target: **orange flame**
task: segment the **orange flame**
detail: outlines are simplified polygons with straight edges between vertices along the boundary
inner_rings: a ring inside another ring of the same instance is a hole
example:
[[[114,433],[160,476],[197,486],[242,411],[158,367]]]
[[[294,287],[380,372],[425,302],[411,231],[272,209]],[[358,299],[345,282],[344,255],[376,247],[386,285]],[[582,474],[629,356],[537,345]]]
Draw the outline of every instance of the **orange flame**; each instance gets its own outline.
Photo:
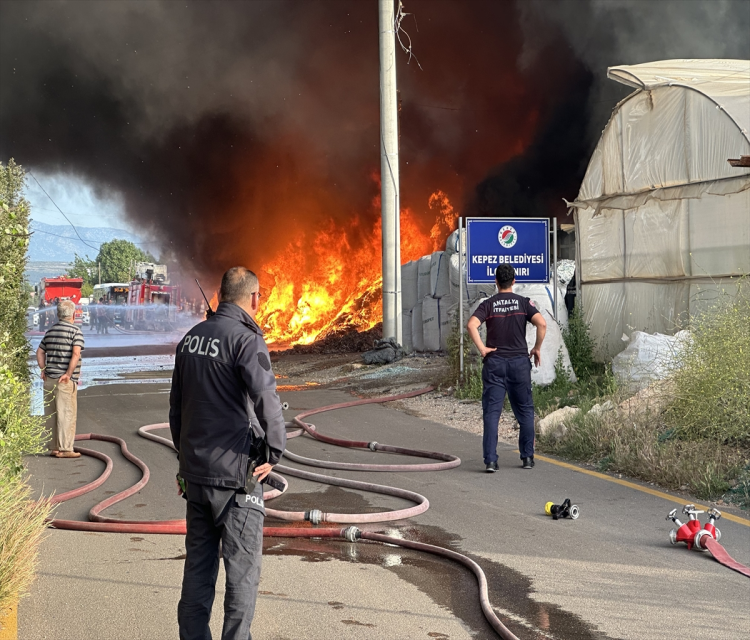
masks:
[[[382,320],[382,304],[381,223],[379,215],[371,228],[367,230],[359,217],[355,217],[343,228],[331,222],[325,227],[289,243],[278,258],[264,265],[259,275],[264,295],[258,320],[265,333],[267,342],[286,345],[308,344],[333,332],[355,329],[359,331],[367,330]],[[437,217],[430,233],[425,233],[411,209],[402,209],[400,218],[402,263],[418,258],[442,246],[455,225],[457,215],[445,194],[438,190],[429,200],[429,208],[437,211]],[[374,198],[373,207],[379,211],[379,198]]]

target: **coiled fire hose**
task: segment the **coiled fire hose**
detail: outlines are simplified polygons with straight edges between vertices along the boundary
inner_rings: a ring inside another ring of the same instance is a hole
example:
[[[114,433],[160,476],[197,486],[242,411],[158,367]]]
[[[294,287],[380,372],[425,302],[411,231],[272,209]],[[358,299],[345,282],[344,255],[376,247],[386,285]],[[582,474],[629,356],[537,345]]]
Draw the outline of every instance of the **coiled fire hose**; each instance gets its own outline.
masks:
[[[322,468],[367,471],[432,471],[452,468],[460,465],[460,458],[451,455],[379,444],[375,442],[354,441],[334,438],[320,434],[314,426],[302,420],[318,413],[373,403],[383,403],[417,396],[432,391],[432,386],[424,389],[398,395],[340,403],[301,413],[286,427],[299,427],[296,431],[290,432],[287,438],[294,438],[306,433],[317,440],[342,447],[367,449],[374,452],[385,452],[431,459],[439,462],[412,465],[406,464],[387,465],[331,462],[307,458],[285,451],[284,456],[293,461]],[[121,520],[100,516],[102,511],[140,491],[149,482],[150,472],[145,463],[129,451],[124,440],[114,436],[90,433],[76,435],[76,441],[99,440],[118,444],[124,457],[141,470],[142,478],[135,484],[95,505],[89,512],[89,522],[53,519],[49,523],[52,528],[82,531],[186,535],[185,519],[155,521]],[[486,576],[478,564],[463,554],[437,546],[360,530],[355,526],[344,528],[263,527],[264,537],[307,538],[331,538],[353,542],[363,539],[435,554],[461,563],[473,572],[478,582],[480,606],[485,617],[502,640],[519,640],[496,616],[489,600]],[[275,518],[290,521],[310,521],[314,526],[320,522],[341,523],[368,523],[398,520],[412,517],[426,511],[430,507],[427,498],[415,492],[388,486],[327,476],[295,469],[279,464],[274,467],[276,477],[288,488],[288,483],[278,472],[313,481],[404,498],[416,503],[415,507],[382,513],[362,514],[323,513],[316,509],[305,512],[290,512],[266,508],[267,514]],[[107,454],[76,446],[78,453],[105,461],[105,469],[95,481],[81,487],[52,497],[49,502],[59,503],[78,497],[101,486],[111,474],[114,462]],[[165,422],[141,427],[138,435],[175,449],[172,441],[150,432],[169,427]],[[264,500],[271,500],[284,492],[272,489],[264,493]]]

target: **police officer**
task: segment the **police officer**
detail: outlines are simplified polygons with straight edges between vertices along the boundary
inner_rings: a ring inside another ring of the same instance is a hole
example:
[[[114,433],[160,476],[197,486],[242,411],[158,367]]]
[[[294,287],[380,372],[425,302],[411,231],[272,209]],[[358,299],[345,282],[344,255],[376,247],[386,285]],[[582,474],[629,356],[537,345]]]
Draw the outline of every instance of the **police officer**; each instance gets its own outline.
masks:
[[[467,328],[470,336],[483,358],[482,380],[483,384],[482,404],[483,410],[483,454],[487,472],[492,473],[498,470],[497,456],[498,424],[507,392],[511,406],[520,426],[519,445],[522,468],[531,469],[534,465],[534,410],[531,383],[531,358],[538,367],[541,361],[541,348],[546,332],[546,321],[528,298],[513,293],[512,288],[515,281],[515,272],[511,265],[503,264],[497,267],[495,274],[498,293],[482,302],[468,321]],[[533,349],[528,353],[526,341],[526,322],[536,327],[536,341]],[[483,345],[478,329],[483,322],[487,324],[487,345]]]
[[[179,476],[186,482],[187,514],[186,556],[181,597],[178,607],[180,640],[210,640],[209,623],[218,571],[220,541],[226,574],[226,587],[222,640],[251,640],[250,627],[254,614],[260,575],[264,511],[261,483],[282,456],[286,442],[285,423],[267,348],[261,330],[254,321],[259,305],[260,294],[256,275],[243,267],[233,267],[223,275],[220,292],[220,303],[214,315],[194,327],[178,344],[170,398],[170,427],[179,458]],[[254,450],[267,451],[267,460],[249,467]]]

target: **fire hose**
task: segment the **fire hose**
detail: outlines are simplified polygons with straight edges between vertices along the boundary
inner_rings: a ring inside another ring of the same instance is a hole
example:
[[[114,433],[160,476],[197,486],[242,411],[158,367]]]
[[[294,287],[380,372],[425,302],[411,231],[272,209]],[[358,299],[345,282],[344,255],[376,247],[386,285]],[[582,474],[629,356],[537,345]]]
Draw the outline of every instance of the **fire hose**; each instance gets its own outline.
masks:
[[[287,427],[298,427],[287,435],[292,438],[307,434],[317,440],[338,446],[438,460],[432,463],[387,465],[331,462],[307,458],[285,451],[284,456],[294,461],[321,468],[376,471],[430,471],[448,469],[460,465],[460,458],[451,455],[367,442],[333,438],[322,434],[304,419],[314,414],[373,403],[382,403],[411,397],[430,392],[430,388],[397,395],[336,404],[300,413]],[[503,640],[518,640],[493,611],[489,598],[486,576],[478,564],[463,554],[437,546],[360,530],[354,526],[343,528],[263,527],[264,537],[305,538],[327,538],[355,542],[362,539],[435,554],[461,563],[473,572],[478,582],[480,605],[486,620]],[[140,491],[149,482],[150,472],[146,464],[128,450],[126,442],[118,437],[89,433],[76,435],[76,441],[99,440],[118,444],[123,456],[141,470],[142,478],[130,487],[100,502],[89,511],[89,522],[53,519],[49,523],[52,528],[82,531],[186,535],[185,519],[156,521],[124,520],[103,517],[100,512]],[[427,498],[415,492],[388,486],[327,476],[280,465],[274,466],[274,471],[308,480],[407,499],[416,503],[414,507],[381,513],[361,514],[324,513],[316,509],[300,513],[266,508],[267,515],[286,521],[308,521],[315,525],[321,522],[336,523],[370,523],[406,519],[425,512],[430,507]],[[97,479],[81,487],[52,497],[51,503],[59,503],[81,496],[101,486],[112,473],[113,461],[107,454],[76,446],[76,452],[105,461],[105,469]],[[173,441],[150,432],[169,427],[165,422],[142,427],[137,431],[141,436],[174,449]],[[272,489],[264,493],[264,500],[270,500],[284,492]],[[287,490],[288,484],[283,477],[276,475]]]
[[[678,528],[670,530],[670,542],[674,545],[681,543],[686,543],[688,549],[694,549],[698,551],[707,550],[721,564],[750,578],[750,568],[734,560],[719,542],[721,538],[721,531],[715,526],[715,522],[721,518],[721,513],[716,509],[710,509],[708,513],[709,519],[706,524],[702,526],[698,516],[705,511],[695,509],[695,504],[686,504],[681,511],[689,517],[688,521],[684,524],[677,518],[677,509],[673,509],[667,516],[665,520],[671,520]]]

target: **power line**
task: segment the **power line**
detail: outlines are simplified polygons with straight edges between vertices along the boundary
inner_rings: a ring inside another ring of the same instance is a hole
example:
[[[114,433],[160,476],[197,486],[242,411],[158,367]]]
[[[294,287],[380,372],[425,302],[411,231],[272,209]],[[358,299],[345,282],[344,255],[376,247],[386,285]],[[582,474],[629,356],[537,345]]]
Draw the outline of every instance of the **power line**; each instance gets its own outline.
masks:
[[[80,235],[76,227],[75,226],[47,192],[42,186],[34,175],[30,171],[26,172],[33,178],[39,187],[50,200],[56,208],[63,216],[73,229],[75,231],[76,235],[81,242],[93,249],[98,251],[98,248],[92,245],[87,243]]]
[[[66,236],[49,232],[39,229],[32,229],[32,233],[41,233],[58,237],[66,239],[77,240],[75,237],[70,236]],[[140,245],[159,244],[159,241],[141,242],[134,242],[127,240],[132,244],[136,245]],[[94,241],[90,241],[100,245],[110,241],[100,242]],[[117,238],[112,239],[116,240]]]

